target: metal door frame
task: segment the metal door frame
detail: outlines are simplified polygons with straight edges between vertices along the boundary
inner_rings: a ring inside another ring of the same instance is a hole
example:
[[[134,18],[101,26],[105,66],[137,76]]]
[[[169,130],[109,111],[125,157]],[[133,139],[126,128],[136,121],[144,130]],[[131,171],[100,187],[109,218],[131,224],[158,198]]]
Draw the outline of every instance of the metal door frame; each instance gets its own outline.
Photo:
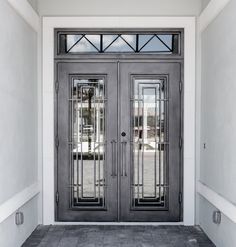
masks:
[[[180,53],[176,55],[168,54],[169,55],[157,54],[123,54],[125,53],[117,54],[95,54],[68,55],[57,55],[57,45],[54,46],[54,74],[56,75],[54,84],[55,88],[54,93],[54,116],[57,116],[58,112],[58,99],[57,92],[58,88],[57,67],[60,62],[66,63],[81,62],[81,61],[88,62],[117,62],[118,68],[117,76],[118,78],[118,100],[120,99],[119,67],[119,63],[123,61],[133,63],[141,61],[145,63],[152,62],[173,62],[181,64],[181,76],[182,80],[180,82],[181,100],[180,104],[181,118],[181,134],[180,132],[181,139],[180,141],[182,146],[180,154],[180,181],[181,203],[180,222],[183,218],[183,205],[182,201],[183,191],[183,155],[184,149],[183,145],[184,127],[183,119],[184,115],[183,102],[184,104],[184,95],[183,91],[184,87],[184,28],[178,29],[113,29],[75,29],[72,31],[77,30],[91,33],[106,31],[117,33],[118,32],[146,32],[150,31],[155,32],[162,31],[173,32],[177,32],[177,31],[181,33],[180,44]],[[57,184],[58,174],[57,170],[58,162],[56,158],[54,161],[54,178],[55,200],[55,206],[54,211],[56,222],[57,220],[57,203],[58,197]],[[55,142],[54,149],[54,157],[57,157],[57,120],[54,119],[54,138]],[[72,29],[60,29],[54,29],[54,38],[55,44],[58,44],[58,32],[63,30],[64,31],[71,31]],[[120,118],[120,105],[118,101],[118,122],[119,124]],[[118,123],[117,131],[117,137],[120,133],[120,128]],[[118,204],[119,202],[119,182],[118,183]],[[118,207],[118,220],[119,218],[119,213],[120,207]],[[118,172],[118,182],[120,179],[120,175]],[[117,140],[117,145],[119,145],[119,137]],[[120,163],[119,157],[117,162]]]

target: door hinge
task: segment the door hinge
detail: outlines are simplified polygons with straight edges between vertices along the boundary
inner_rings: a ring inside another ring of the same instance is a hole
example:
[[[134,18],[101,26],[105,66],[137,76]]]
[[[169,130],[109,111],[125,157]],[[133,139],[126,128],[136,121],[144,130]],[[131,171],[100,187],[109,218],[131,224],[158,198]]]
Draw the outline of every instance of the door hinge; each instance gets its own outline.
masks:
[[[180,81],[179,84],[179,90],[181,94],[182,91],[182,81]]]
[[[59,146],[59,137],[57,135],[55,138],[55,145],[57,149]]]
[[[181,205],[182,202],[182,198],[183,200],[182,196],[182,192],[180,192],[179,195],[179,202]]]
[[[179,139],[179,148],[182,149],[183,141],[181,136]]]
[[[59,192],[57,190],[56,195],[56,202],[58,205],[59,201]]]
[[[59,91],[59,82],[57,80],[55,83],[55,92],[58,93]]]

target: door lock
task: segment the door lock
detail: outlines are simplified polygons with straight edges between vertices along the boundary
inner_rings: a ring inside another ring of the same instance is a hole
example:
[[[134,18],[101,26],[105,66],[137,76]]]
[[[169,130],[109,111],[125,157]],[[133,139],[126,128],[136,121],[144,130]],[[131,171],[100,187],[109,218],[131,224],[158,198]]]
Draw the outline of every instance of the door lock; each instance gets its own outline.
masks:
[[[121,134],[122,137],[125,137],[126,135],[125,131],[124,133],[123,131]]]

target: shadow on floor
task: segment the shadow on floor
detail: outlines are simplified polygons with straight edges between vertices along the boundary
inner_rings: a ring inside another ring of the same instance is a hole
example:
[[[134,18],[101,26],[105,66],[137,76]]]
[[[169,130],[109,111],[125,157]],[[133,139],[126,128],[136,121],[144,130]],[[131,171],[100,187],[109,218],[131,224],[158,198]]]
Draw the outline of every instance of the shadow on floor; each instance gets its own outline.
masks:
[[[160,247],[214,247],[214,246],[202,230],[198,227],[176,226],[109,226],[38,226],[37,228],[22,246],[25,247],[96,247],[151,247],[155,246]]]

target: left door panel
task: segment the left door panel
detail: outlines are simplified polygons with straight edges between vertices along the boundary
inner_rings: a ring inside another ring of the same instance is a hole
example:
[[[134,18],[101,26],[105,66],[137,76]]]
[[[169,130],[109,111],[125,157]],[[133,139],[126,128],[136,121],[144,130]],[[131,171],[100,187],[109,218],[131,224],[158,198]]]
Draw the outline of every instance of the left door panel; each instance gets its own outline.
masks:
[[[56,169],[56,221],[117,221],[117,121],[117,68],[116,63],[96,62],[58,62],[56,65],[58,84],[55,96],[55,115],[56,119],[55,123]]]

